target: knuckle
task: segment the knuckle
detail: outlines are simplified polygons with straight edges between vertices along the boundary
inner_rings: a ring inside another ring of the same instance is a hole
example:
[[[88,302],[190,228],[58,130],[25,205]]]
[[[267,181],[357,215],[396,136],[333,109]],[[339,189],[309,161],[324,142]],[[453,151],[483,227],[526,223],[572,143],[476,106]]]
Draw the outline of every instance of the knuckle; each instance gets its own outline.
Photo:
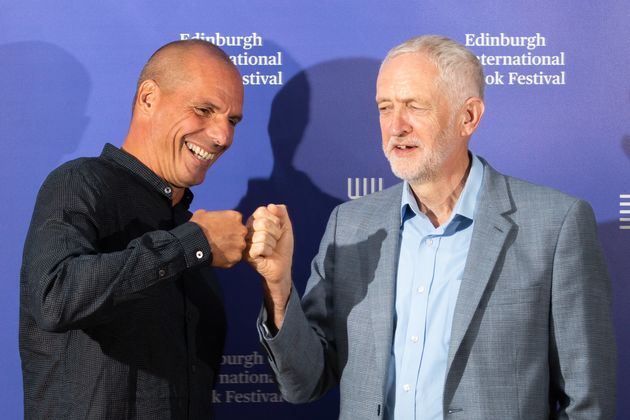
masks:
[[[228,210],[227,213],[230,218],[236,221],[242,221],[242,215],[240,212],[233,210]]]
[[[257,231],[264,229],[264,223],[263,219],[256,219],[253,224],[254,229]]]

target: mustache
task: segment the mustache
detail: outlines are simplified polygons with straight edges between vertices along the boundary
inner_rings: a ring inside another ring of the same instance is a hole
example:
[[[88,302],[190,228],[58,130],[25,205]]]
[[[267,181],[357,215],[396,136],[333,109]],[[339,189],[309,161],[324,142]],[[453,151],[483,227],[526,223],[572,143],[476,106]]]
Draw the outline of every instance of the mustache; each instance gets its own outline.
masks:
[[[421,141],[417,137],[413,137],[405,136],[406,137],[391,136],[388,141],[384,148],[386,152],[390,152],[398,146],[413,146],[423,150],[424,147]]]

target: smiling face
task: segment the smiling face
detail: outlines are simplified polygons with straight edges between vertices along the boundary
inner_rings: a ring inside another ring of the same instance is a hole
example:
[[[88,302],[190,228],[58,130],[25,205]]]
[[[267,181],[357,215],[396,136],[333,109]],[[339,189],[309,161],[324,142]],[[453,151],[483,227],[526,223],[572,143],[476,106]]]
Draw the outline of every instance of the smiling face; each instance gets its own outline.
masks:
[[[378,76],[376,100],[379,111],[383,150],[389,161],[395,175],[413,184],[435,181],[439,177],[447,176],[457,167],[461,167],[462,160],[467,161],[467,142],[459,136],[456,124],[458,111],[453,109],[446,93],[440,89],[438,68],[421,53],[406,53],[393,57],[384,63]]]
[[[184,72],[168,80],[146,80],[139,91],[140,101],[148,104],[148,133],[150,150],[146,152],[145,164],[175,189],[183,189],[202,183],[208,169],[232,144],[235,127],[242,117],[243,87],[238,71],[229,63],[220,58],[211,56],[201,51],[193,51],[185,54]]]

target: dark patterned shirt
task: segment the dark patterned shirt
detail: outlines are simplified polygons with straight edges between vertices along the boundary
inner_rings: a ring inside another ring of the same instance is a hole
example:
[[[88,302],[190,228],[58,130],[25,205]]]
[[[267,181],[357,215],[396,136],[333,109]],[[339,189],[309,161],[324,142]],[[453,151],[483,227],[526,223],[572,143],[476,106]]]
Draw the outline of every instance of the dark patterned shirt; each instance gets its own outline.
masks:
[[[225,315],[219,289],[212,272],[210,247],[199,226],[189,221],[192,193],[188,190],[177,206],[172,206],[170,186],[132,156],[108,143],[99,158],[82,158],[64,164],[49,175],[39,193],[25,246],[21,273],[20,320],[20,349],[24,383],[25,419],[207,419],[211,417],[211,391],[223,348],[225,333]]]

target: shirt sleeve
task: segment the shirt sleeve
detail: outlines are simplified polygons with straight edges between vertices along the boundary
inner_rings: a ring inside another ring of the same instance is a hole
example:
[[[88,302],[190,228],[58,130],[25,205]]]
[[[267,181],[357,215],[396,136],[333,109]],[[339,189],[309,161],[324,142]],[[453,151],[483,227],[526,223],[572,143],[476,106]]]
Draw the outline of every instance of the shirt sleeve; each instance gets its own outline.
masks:
[[[190,221],[170,230],[158,230],[146,233],[130,242],[125,248],[115,252],[101,253],[96,245],[103,234],[96,206],[101,189],[97,181],[86,182],[84,175],[72,170],[57,170],[50,175],[40,190],[25,244],[21,274],[23,286],[22,290],[27,296],[30,311],[40,328],[48,331],[59,332],[88,327],[106,322],[108,316],[115,308],[116,301],[164,281],[172,279],[185,270],[201,264],[208,264],[211,258],[210,247],[200,227]]]

